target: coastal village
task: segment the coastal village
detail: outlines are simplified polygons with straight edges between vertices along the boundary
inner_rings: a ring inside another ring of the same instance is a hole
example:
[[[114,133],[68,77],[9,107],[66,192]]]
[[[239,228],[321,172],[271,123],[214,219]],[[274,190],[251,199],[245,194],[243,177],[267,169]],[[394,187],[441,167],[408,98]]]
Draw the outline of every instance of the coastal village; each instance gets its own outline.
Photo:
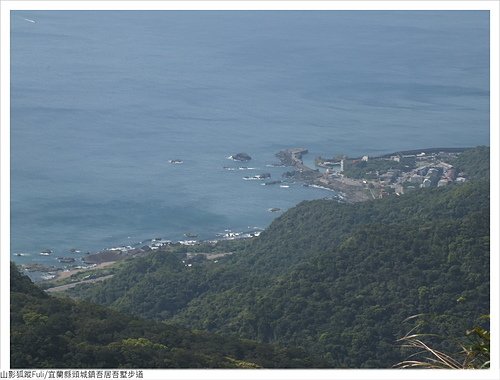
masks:
[[[293,166],[294,170],[283,174],[288,178],[302,182],[307,186],[321,187],[337,191],[342,201],[352,203],[394,195],[399,196],[419,188],[442,187],[454,182],[463,182],[467,181],[466,173],[459,173],[449,162],[456,158],[464,149],[458,148],[441,148],[402,152],[376,157],[363,156],[358,158],[350,158],[343,156],[332,158],[317,157],[314,162],[318,168],[313,169],[303,164],[302,155],[309,153],[305,148],[292,148],[280,152],[276,155],[286,166]]]

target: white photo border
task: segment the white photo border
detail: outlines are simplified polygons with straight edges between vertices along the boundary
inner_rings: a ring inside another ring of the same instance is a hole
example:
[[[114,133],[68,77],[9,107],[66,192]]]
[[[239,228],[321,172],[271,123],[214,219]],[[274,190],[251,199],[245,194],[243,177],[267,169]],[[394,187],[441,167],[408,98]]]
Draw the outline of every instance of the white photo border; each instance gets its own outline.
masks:
[[[232,379],[236,378],[240,380],[260,378],[265,379],[277,379],[285,378],[289,380],[309,378],[314,379],[400,379],[404,376],[406,380],[435,379],[500,379],[499,359],[499,273],[499,230],[499,176],[500,172],[499,103],[499,5],[499,0],[405,1],[239,1],[38,1],[24,1],[2,0],[0,4],[1,99],[0,108],[0,169],[1,173],[0,192],[1,196],[0,207],[0,286],[1,290],[0,337],[0,362],[1,370],[10,370],[10,356],[10,299],[9,295],[10,265],[10,12],[17,10],[277,10],[475,10],[486,10],[490,12],[490,123],[491,221],[490,289],[491,337],[491,368],[487,370],[399,370],[392,369],[368,370],[313,369],[307,370],[159,370],[144,369],[144,379]]]

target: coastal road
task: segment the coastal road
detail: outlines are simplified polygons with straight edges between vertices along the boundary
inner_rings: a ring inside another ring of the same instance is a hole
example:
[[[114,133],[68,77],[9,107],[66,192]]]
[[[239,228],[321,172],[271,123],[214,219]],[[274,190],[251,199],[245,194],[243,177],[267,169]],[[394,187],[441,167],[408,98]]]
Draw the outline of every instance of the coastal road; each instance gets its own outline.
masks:
[[[51,288],[45,290],[45,292],[50,293],[57,292],[61,292],[74,287],[81,284],[89,283],[93,283],[101,281],[103,281],[112,277],[113,277],[113,274],[92,279],[84,280],[77,282],[63,285]]]

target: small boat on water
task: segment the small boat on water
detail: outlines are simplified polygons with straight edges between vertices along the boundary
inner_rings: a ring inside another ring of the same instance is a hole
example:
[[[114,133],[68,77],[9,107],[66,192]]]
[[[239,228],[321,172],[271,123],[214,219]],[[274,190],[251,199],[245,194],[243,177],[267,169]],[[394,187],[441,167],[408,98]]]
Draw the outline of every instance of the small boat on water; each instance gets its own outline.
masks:
[[[274,208],[269,208],[268,211],[271,212],[277,212],[282,210],[280,208],[272,207]]]
[[[41,251],[39,254],[43,256],[48,256],[52,254],[53,252],[53,251],[49,249],[44,249],[46,250]]]
[[[170,162],[168,163],[175,164],[183,164],[184,161],[179,159],[172,159],[168,161]]]

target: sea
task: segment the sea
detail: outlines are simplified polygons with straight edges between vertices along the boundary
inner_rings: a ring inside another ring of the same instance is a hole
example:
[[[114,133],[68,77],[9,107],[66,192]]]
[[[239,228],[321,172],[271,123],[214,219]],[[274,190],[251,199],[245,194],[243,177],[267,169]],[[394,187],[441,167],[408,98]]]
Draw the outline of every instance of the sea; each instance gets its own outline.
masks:
[[[11,259],[18,263],[58,264],[57,256],[77,257],[111,247],[136,244],[155,237],[176,241],[185,239],[185,233],[198,235],[198,239],[213,239],[224,231],[247,232],[266,228],[278,215],[302,201],[334,196],[334,192],[293,183],[288,187],[263,186],[261,181],[243,178],[269,172],[272,180],[278,180],[287,168],[275,167],[279,150],[295,147],[306,148],[305,163],[312,166],[316,156],[375,156],[397,151],[433,147],[465,147],[489,144],[489,11],[13,11],[11,17]],[[253,158],[248,162],[235,162],[227,157],[243,151]],[[54,251],[49,257],[38,254],[47,249]],[[269,212],[269,208],[280,208],[281,212]],[[175,165],[169,160],[183,160]]]

